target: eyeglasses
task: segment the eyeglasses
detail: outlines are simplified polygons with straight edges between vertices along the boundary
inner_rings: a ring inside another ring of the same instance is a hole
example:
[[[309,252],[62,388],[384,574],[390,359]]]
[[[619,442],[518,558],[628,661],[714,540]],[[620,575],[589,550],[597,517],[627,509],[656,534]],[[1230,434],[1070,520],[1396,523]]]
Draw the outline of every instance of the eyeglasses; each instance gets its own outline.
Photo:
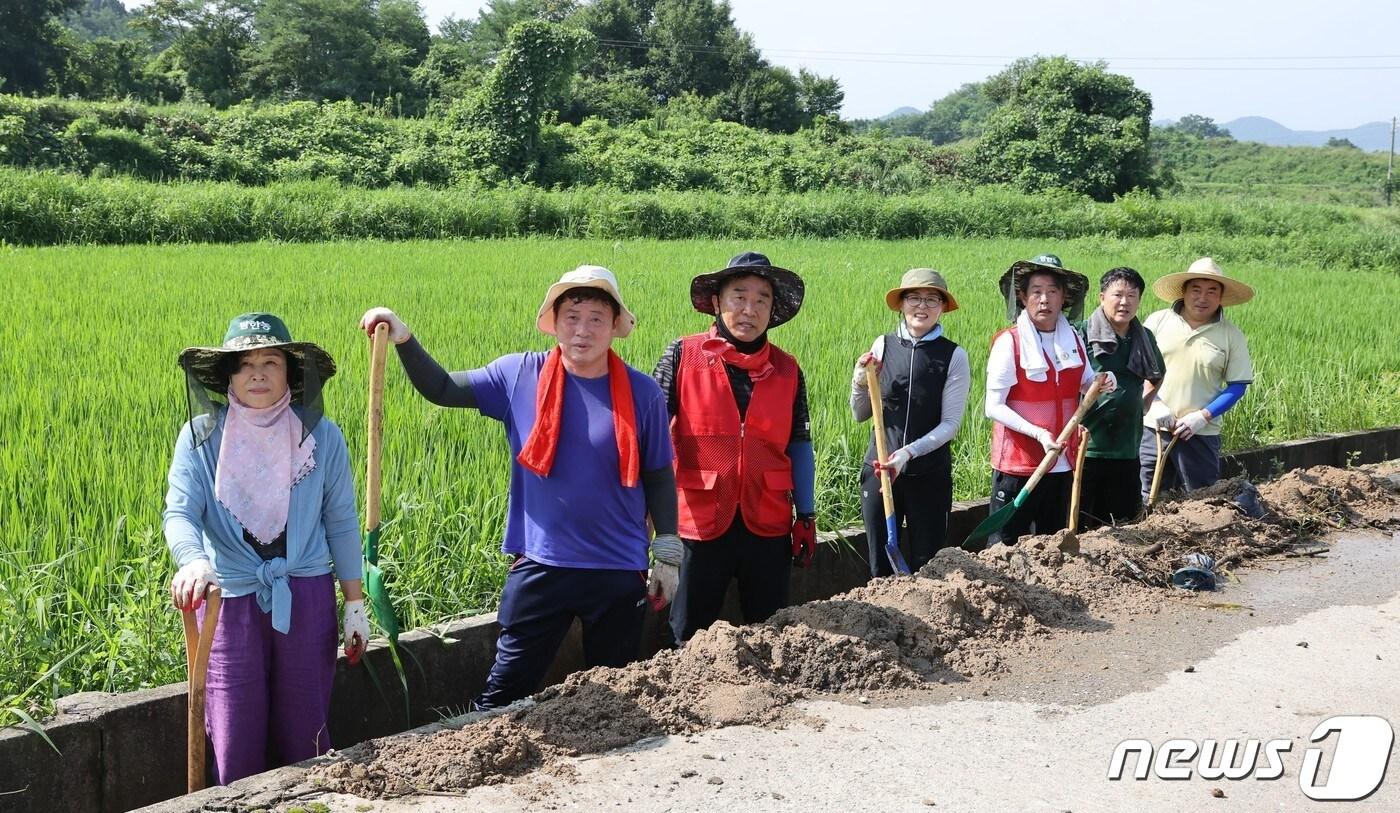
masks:
[[[903,302],[919,307],[941,307],[944,303],[943,298],[937,295],[927,296],[907,295],[903,297]]]

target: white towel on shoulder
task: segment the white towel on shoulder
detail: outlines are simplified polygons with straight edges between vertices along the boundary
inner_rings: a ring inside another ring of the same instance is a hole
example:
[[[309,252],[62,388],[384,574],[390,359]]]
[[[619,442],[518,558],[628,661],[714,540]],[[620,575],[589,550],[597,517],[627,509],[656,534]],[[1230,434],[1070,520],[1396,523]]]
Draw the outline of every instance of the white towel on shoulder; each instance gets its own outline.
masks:
[[[1016,321],[1019,344],[1019,363],[1029,380],[1039,382],[1046,380],[1049,368],[1042,350],[1041,334],[1023,308]],[[1049,351],[1057,372],[1082,365],[1077,335],[1064,316],[1060,314],[1049,347],[1044,348]]]

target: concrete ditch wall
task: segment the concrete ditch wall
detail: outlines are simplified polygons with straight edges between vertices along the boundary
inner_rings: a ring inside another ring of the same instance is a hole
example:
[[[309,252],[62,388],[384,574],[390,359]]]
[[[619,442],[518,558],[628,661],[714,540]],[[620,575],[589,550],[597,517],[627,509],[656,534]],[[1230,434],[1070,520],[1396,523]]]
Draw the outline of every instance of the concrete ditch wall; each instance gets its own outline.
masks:
[[[44,727],[60,754],[35,733],[13,728],[0,731],[0,811],[95,813],[117,813],[177,796],[184,792],[185,685],[177,684],[122,694],[83,693],[60,700],[60,713]],[[469,699],[481,690],[494,656],[494,643],[498,630],[494,613],[456,621],[439,629],[408,632],[400,637],[408,692],[400,685],[386,646],[371,647],[361,667],[349,667],[342,658],[337,667],[331,723],[332,741],[336,748],[420,726],[465,711]],[[1341,466],[1400,458],[1400,426],[1384,429],[1322,436],[1236,454],[1226,458],[1225,472],[1262,479],[1290,469],[1321,465]],[[794,603],[825,598],[865,583],[868,573],[863,532],[848,531],[823,537],[835,543],[822,545],[811,570],[793,570],[791,596]],[[962,539],[987,515],[987,500],[957,503],[950,518],[949,539]],[[583,665],[577,628],[570,634],[545,683],[554,683]],[[650,655],[663,643],[661,624],[652,617],[644,635],[644,654]],[[737,620],[737,603],[731,593],[725,617]]]

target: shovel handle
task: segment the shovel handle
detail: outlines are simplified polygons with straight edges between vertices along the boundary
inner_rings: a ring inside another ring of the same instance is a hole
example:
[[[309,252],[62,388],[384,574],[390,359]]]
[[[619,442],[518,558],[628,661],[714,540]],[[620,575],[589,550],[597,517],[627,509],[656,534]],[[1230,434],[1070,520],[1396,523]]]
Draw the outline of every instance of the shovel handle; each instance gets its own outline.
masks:
[[[1174,445],[1180,438],[1175,435],[1163,451],[1161,444],[1161,435],[1155,431],[1158,451],[1158,456],[1155,467],[1148,500],[1147,507],[1150,508],[1156,503],[1166,462]]]
[[[1067,443],[1079,426],[1084,416],[1092,406],[1098,395],[1104,380],[1103,374],[1098,374],[1081,400],[1079,406],[1061,431],[1056,441],[1057,445],[1062,447]],[[1033,490],[1046,473],[1053,467],[1060,454],[1060,450],[1050,450],[1045,456],[1023,488],[1021,493],[1028,493]]]
[[[1087,430],[1081,430],[1080,442],[1077,449],[1070,509],[1067,525],[1071,533],[1077,532],[1079,525],[1082,481],[1084,462],[1088,443]]]
[[[872,408],[872,418],[878,463],[882,464],[888,459],[888,453],[884,428],[883,407],[877,371],[875,365],[869,364],[864,367]],[[891,482],[888,472],[882,466],[879,470],[885,514],[888,518],[895,513]]]
[[[205,714],[206,684],[208,661],[219,618],[221,603],[221,590],[216,586],[210,586],[206,594],[204,625],[200,628],[194,610],[187,610],[182,612],[186,644],[188,679],[187,702],[187,791],[191,793],[205,788],[206,743]]]
[[[371,345],[367,423],[368,430],[366,485],[366,528],[370,530],[377,528],[380,522],[381,500],[381,481],[382,431],[384,378],[389,328],[387,322],[379,322],[376,326]]]

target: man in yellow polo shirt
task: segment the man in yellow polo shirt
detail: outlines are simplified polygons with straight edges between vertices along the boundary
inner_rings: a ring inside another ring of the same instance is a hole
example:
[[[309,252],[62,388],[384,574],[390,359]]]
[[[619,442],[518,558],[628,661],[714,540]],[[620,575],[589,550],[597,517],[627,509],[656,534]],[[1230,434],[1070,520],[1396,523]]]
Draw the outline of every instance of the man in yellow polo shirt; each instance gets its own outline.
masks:
[[[1165,447],[1174,436],[1177,440],[1164,467],[1161,488],[1191,491],[1210,485],[1220,479],[1220,443],[1221,415],[1240,400],[1255,375],[1243,331],[1224,317],[1224,307],[1244,304],[1254,296],[1251,287],[1227,277],[1209,256],[1195,261],[1187,271],[1164,276],[1153,283],[1154,294],[1173,305],[1150,315],[1143,324],[1155,335],[1167,369],[1143,422],[1147,428],[1140,447],[1142,493],[1146,501],[1158,456],[1158,443]]]

